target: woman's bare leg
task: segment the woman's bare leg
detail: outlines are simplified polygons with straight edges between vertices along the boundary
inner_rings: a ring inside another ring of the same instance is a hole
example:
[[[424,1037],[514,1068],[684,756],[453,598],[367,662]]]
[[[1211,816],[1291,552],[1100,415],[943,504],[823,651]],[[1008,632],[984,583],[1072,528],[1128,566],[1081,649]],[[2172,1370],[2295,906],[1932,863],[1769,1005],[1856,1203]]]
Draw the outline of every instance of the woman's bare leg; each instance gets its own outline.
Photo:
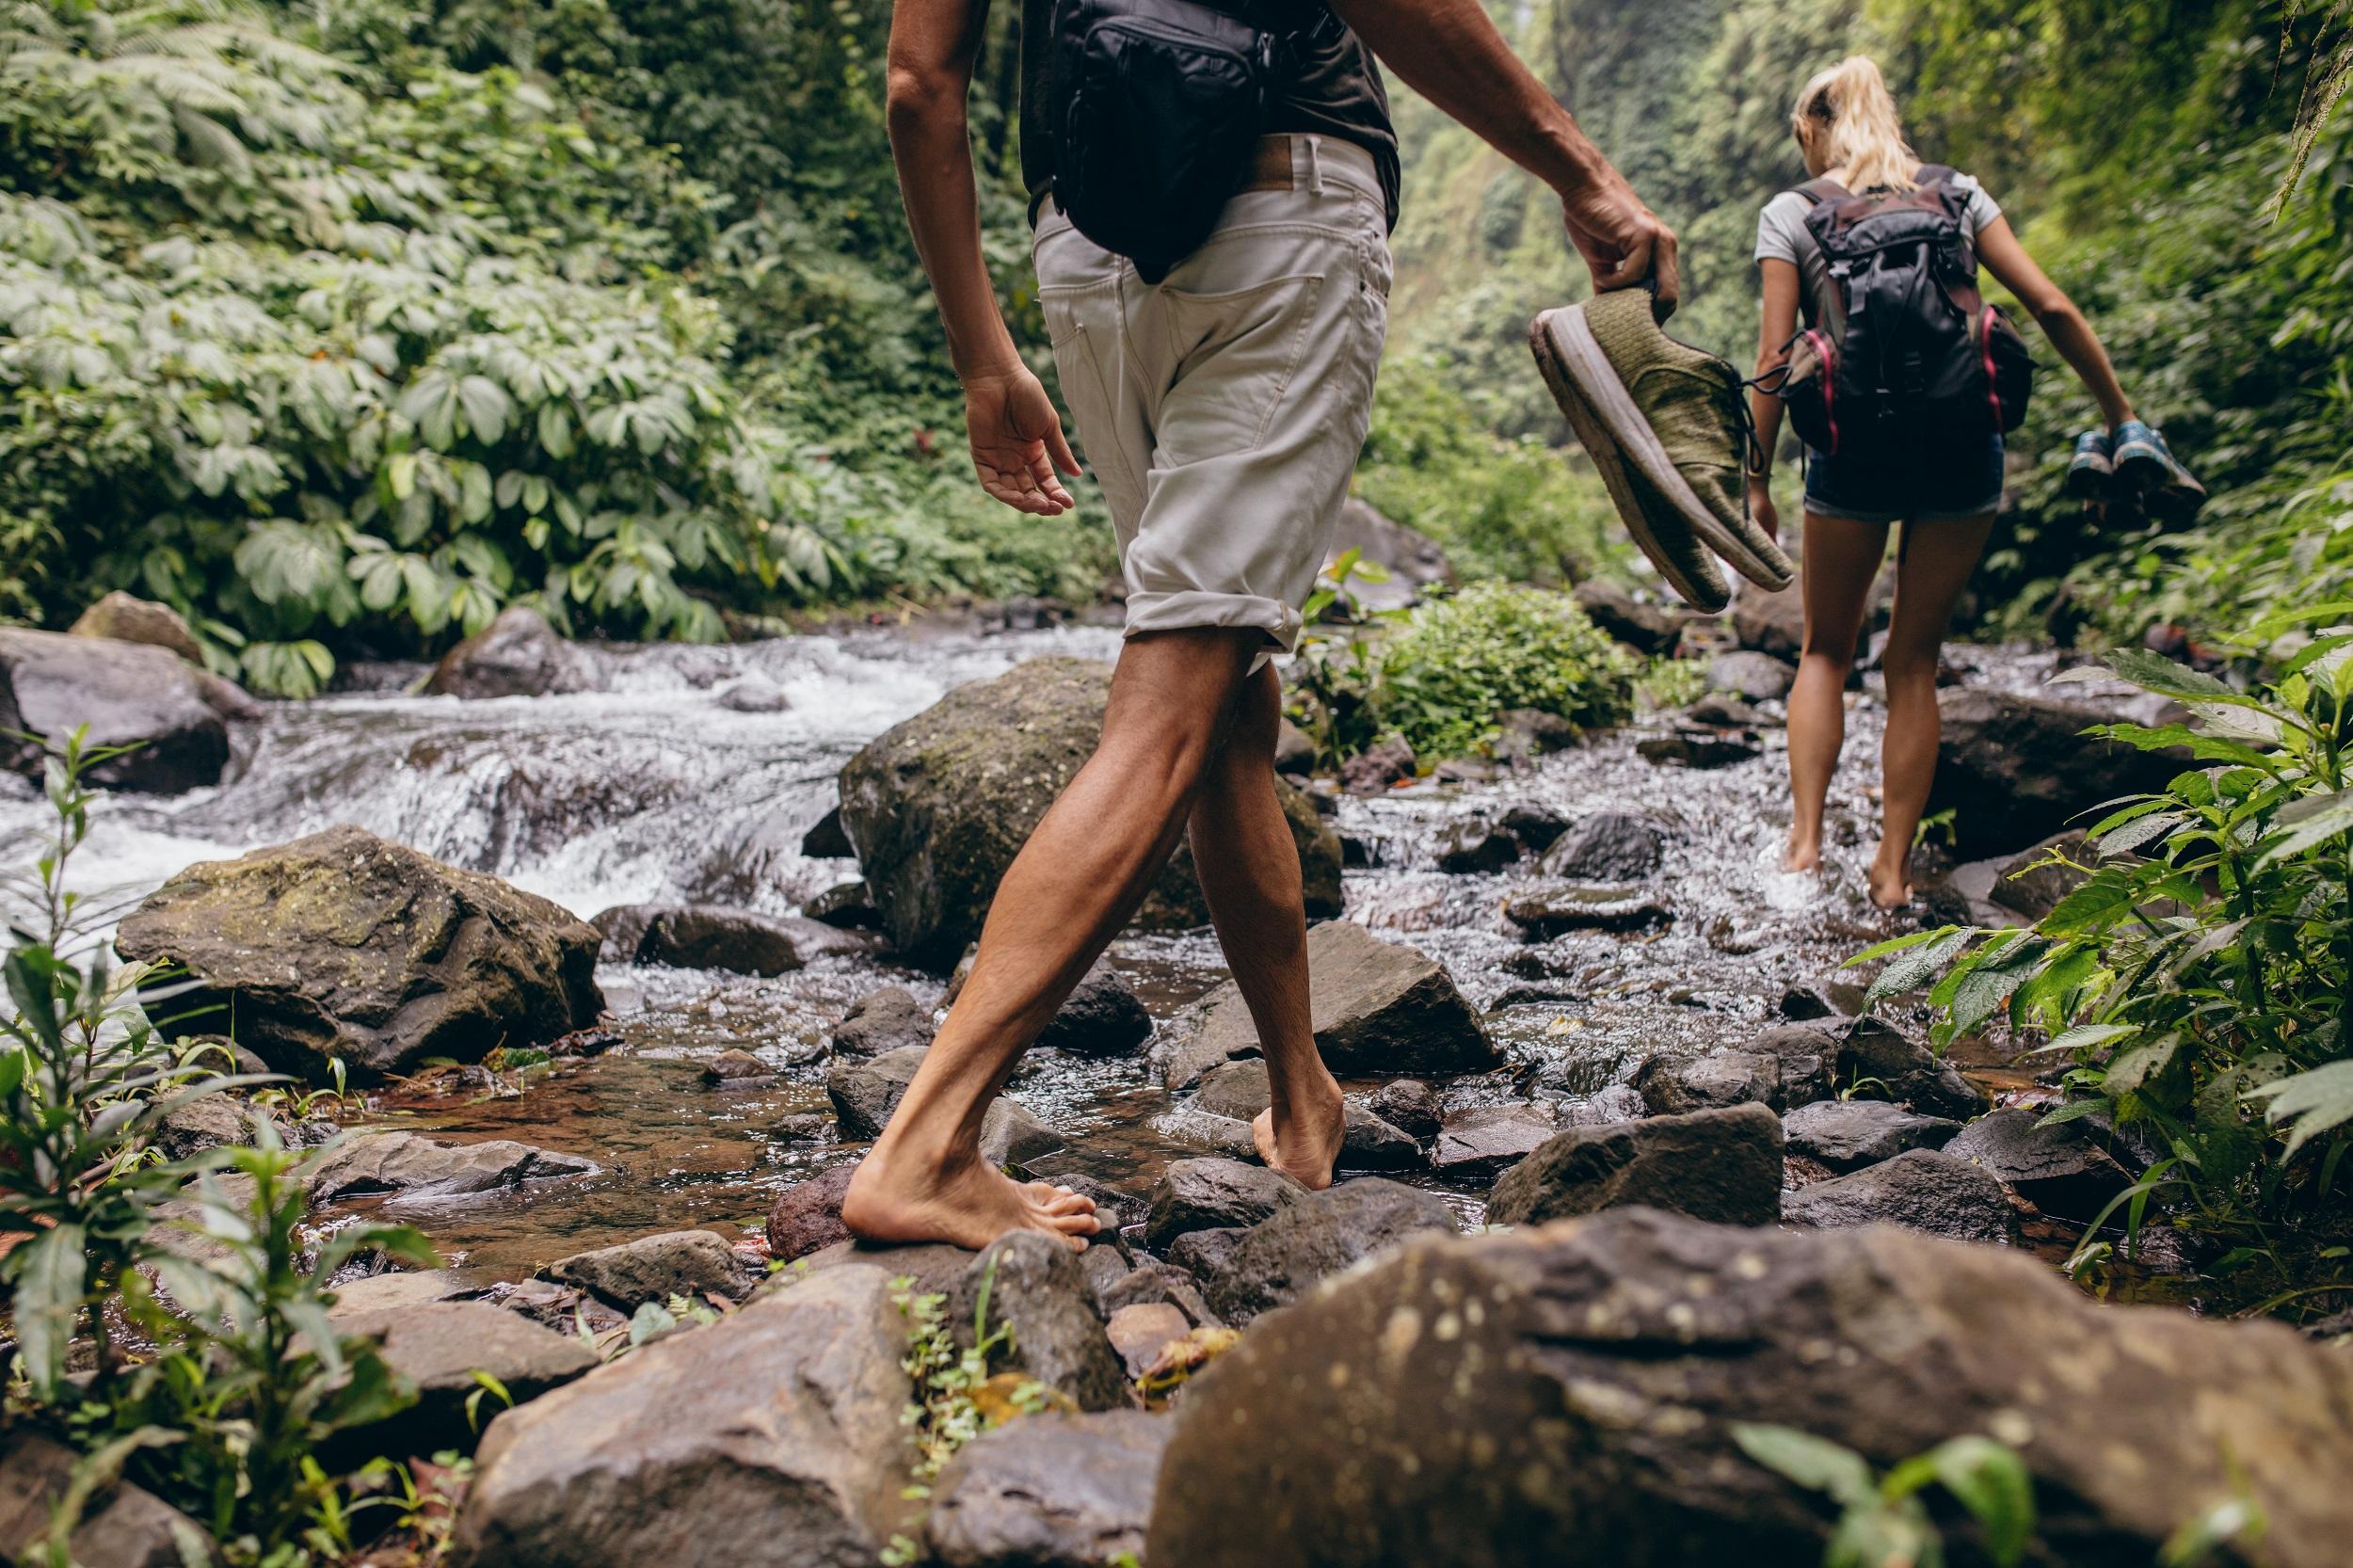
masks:
[[[1873,583],[1885,551],[1887,526],[1807,512],[1804,520],[1801,561],[1805,638],[1797,678],[1788,701],[1788,751],[1794,820],[1782,862],[1786,871],[1812,871],[1819,867],[1826,797],[1846,738],[1844,692]]]
[[[1870,872],[1871,898],[1884,908],[1909,901],[1913,843],[1933,783],[1942,736],[1935,681],[1941,650],[1954,606],[1981,556],[1994,520],[1991,514],[1959,520],[1906,524],[1898,559],[1897,589],[1889,637],[1882,662],[1889,713],[1882,751],[1882,838]]]

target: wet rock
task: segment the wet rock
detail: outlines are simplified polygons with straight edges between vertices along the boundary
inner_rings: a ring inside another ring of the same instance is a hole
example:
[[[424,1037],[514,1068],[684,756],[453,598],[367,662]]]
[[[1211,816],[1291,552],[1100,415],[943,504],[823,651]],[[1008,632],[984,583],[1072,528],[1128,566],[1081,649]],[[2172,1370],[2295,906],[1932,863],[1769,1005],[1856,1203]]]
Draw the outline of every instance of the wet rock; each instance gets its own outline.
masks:
[[[945,1568],[1094,1568],[1124,1559],[1134,1561],[1143,1549],[1160,1461],[1175,1423],[1169,1418],[1128,1410],[1080,1415],[1048,1414],[1027,1417],[982,1434],[959,1451],[939,1478],[926,1527],[933,1558]]]
[[[316,1203],[390,1192],[395,1201],[437,1201],[506,1190],[530,1182],[598,1174],[600,1167],[592,1160],[508,1140],[492,1140],[462,1144],[439,1143],[419,1133],[396,1131],[358,1134],[328,1154],[311,1173],[311,1195]]]
[[[1500,1177],[1488,1199],[1488,1219],[1493,1224],[1529,1224],[1635,1205],[1663,1209],[1715,1223],[1744,1225],[1769,1225],[1779,1216],[1784,1142],[1782,1125],[1769,1109],[1753,1104],[1612,1125],[1571,1128],[1559,1133]]]
[[[1181,1144],[1238,1160],[1252,1161],[1258,1159],[1253,1130],[1248,1121],[1206,1111],[1196,1105],[1185,1104],[1156,1120],[1155,1128],[1165,1137]]]
[[[1497,762],[1510,764],[1529,762],[1542,756],[1568,749],[1577,742],[1579,732],[1575,725],[1561,716],[1539,709],[1509,709],[1497,715],[1497,737],[1491,748]]]
[[[591,921],[603,936],[602,955],[608,961],[625,964],[657,964],[684,968],[712,969],[770,977],[802,968],[806,962],[791,921],[747,910],[711,905],[632,904],[607,908]]]
[[[1306,1190],[1289,1177],[1268,1169],[1229,1159],[1181,1159],[1171,1162],[1153,1190],[1145,1231],[1146,1245],[1163,1253],[1176,1238],[1193,1231],[1211,1228],[1246,1228],[1270,1217],[1278,1209],[1304,1195]]]
[[[209,1149],[250,1142],[252,1116],[265,1115],[228,1093],[217,1093],[181,1105],[161,1117],[152,1133],[153,1144],[168,1160],[184,1160]]]
[[[1343,867],[1350,869],[1367,869],[1378,863],[1377,850],[1373,842],[1356,835],[1341,835]]]
[[[1749,729],[1767,722],[1758,711],[1737,696],[1721,692],[1710,692],[1694,702],[1685,711],[1689,720],[1696,724],[1722,729]]]
[[[983,1289],[986,1288],[986,1333],[1009,1326],[1013,1336],[1000,1368],[1020,1372],[1071,1400],[1081,1411],[1123,1410],[1136,1401],[1123,1365],[1107,1336],[1105,1319],[1075,1252],[1058,1240],[1032,1230],[1001,1237],[972,1260],[944,1306],[945,1318],[962,1346],[971,1347]]]
[[[455,1568],[640,1568],[663,1562],[728,1563],[731,1568],[792,1568],[873,1562],[891,1537],[909,1528],[914,1509],[904,1496],[911,1450],[900,1418],[912,1392],[902,1364],[906,1332],[883,1267],[840,1265],[761,1296],[718,1322],[664,1337],[491,1423],[455,1534]],[[691,1509],[654,1502],[692,1498]]]
[[[859,1141],[878,1136],[920,1066],[925,1049],[902,1047],[867,1061],[838,1063],[827,1075],[826,1085],[841,1137]],[[1022,1106],[1000,1096],[984,1113],[981,1138],[983,1155],[995,1164],[1021,1163],[1063,1147],[1062,1140]]]
[[[2160,792],[2189,761],[2182,751],[2148,753],[2082,733],[2089,727],[2112,721],[2115,715],[2094,707],[1975,687],[1939,693],[1944,739],[1928,812],[1952,808],[1955,853],[1965,860],[2012,854],[2065,829],[2073,817],[2122,795]]]
[[[1654,1057],[1640,1067],[1632,1083],[1652,1115],[1676,1114],[1754,1102],[1779,1112],[1820,1098],[1830,1088],[1827,1062],[1819,1055],[1793,1054],[1787,1057],[1766,1049],[1717,1049],[1695,1058]]]
[[[1919,1114],[1884,1101],[1831,1099],[1804,1105],[1783,1118],[1788,1151],[1815,1160],[1834,1171],[1844,1172],[1886,1160],[1906,1150],[1943,1147],[1961,1129],[1958,1123],[1945,1118]]]
[[[855,1167],[842,1164],[782,1191],[772,1205],[765,1224],[771,1259],[787,1264],[851,1237],[840,1218],[840,1210]]]
[[[1711,687],[1751,702],[1785,698],[1795,682],[1796,669],[1785,661],[1754,650],[1739,650],[1718,655],[1710,662],[1705,675]]]
[[[1442,1118],[1442,1102],[1436,1089],[1418,1079],[1394,1079],[1366,1097],[1366,1109],[1413,1138],[1426,1141],[1437,1135]]]
[[[1578,930],[1628,931],[1661,923],[1673,918],[1664,901],[1630,885],[1559,883],[1540,886],[1508,898],[1503,906],[1504,918],[1540,941]]]
[[[504,610],[488,628],[460,642],[442,658],[424,686],[425,693],[473,699],[583,693],[603,689],[605,680],[593,654],[563,638],[538,612],[520,606]]]
[[[721,1236],[706,1230],[683,1230],[658,1234],[567,1256],[537,1271],[540,1278],[581,1288],[626,1312],[648,1302],[665,1303],[675,1295],[692,1300],[707,1295],[741,1301],[760,1280],[759,1272]]]
[[[837,885],[810,900],[804,907],[805,918],[839,928],[856,930],[881,930],[882,919],[864,880]]]
[[[1450,825],[1442,837],[1438,856],[1438,869],[1452,874],[1477,874],[1496,872],[1517,862],[1524,851],[1515,837],[1496,824],[1481,819],[1469,819]]]
[[[751,1052],[735,1048],[719,1053],[705,1064],[702,1075],[706,1082],[719,1085],[743,1084],[769,1080],[776,1076],[776,1067]]]
[[[342,1282],[333,1287],[333,1310],[338,1313],[360,1313],[383,1311],[461,1298],[476,1293],[454,1271],[448,1269],[399,1270]]]
[[[1848,1023],[1839,1030],[1835,1071],[1840,1085],[1856,1085],[1930,1115],[1962,1119],[1978,1114],[1985,1107],[1985,1096],[1948,1064],[1926,1047],[1880,1018],[1864,1016]]]
[[[1108,1313],[1106,1333],[1131,1380],[1138,1378],[1154,1364],[1169,1342],[1185,1338],[1193,1325],[1183,1311],[1173,1304],[1162,1302],[1128,1304]]]
[[[1275,772],[1289,777],[1304,778],[1314,773],[1318,749],[1313,740],[1287,718],[1280,722],[1274,758]]]
[[[1785,989],[1775,1006],[1779,1016],[1794,1022],[1857,1016],[1865,1010],[1865,988],[1835,978],[1795,984]]]
[[[840,1057],[877,1057],[910,1048],[919,1051],[928,1047],[936,1032],[932,1011],[904,987],[891,984],[868,993],[853,1003],[832,1032],[832,1050]]]
[[[1219,1275],[1231,1260],[1247,1232],[1246,1228],[1231,1227],[1187,1232],[1171,1244],[1164,1255],[1169,1264],[1190,1274],[1206,1287]]]
[[[1946,1153],[1924,1148],[1905,1151],[1881,1163],[1784,1195],[1783,1222],[1819,1229],[1887,1223],[1958,1240],[1997,1242],[2009,1240],[2011,1218],[2009,1203],[2001,1184],[1978,1167]]]
[[[1781,660],[1796,661],[1802,651],[1804,620],[1801,589],[1795,584],[1775,594],[1751,588],[1742,588],[1732,608],[1733,629],[1739,646]]]
[[[2040,1127],[2041,1112],[2031,1108],[2018,1107],[1995,1111],[1968,1125],[1945,1145],[1945,1154],[1978,1167],[2011,1187],[2044,1212],[2086,1224],[2096,1217],[2113,1196],[2132,1184],[2129,1175],[2114,1157],[2093,1141],[2080,1121]]]
[[[1579,819],[1547,849],[1540,867],[1546,876],[1583,882],[1636,882],[1649,877],[1661,869],[1665,835],[1657,824],[1640,816],[1606,809]]]
[[[120,1481],[94,1493],[66,1542],[71,1560],[84,1568],[177,1568],[214,1561],[211,1537],[192,1518],[134,1483]],[[55,1506],[64,1499],[84,1459],[79,1452],[22,1425],[0,1437],[0,1556],[12,1562],[50,1560],[35,1551],[52,1528]]]
[[[2079,828],[2057,834],[2007,859],[1996,868],[1990,891],[1991,901],[2030,922],[2039,920],[2057,907],[2063,898],[2088,879],[2088,872],[2050,861],[2056,853],[2081,866],[2095,858],[2085,830]]]
[[[1249,1124],[1273,1102],[1270,1081],[1264,1060],[1249,1059],[1225,1064],[1204,1076],[1192,1102],[1194,1110],[1239,1125],[1241,1148],[1234,1150],[1240,1158],[1257,1159],[1256,1146]],[[1418,1141],[1386,1121],[1353,1096],[1345,1101],[1343,1144],[1337,1162],[1339,1169],[1360,1171],[1393,1171],[1418,1168],[1424,1162]],[[1217,1129],[1222,1140],[1233,1136],[1221,1127]],[[1221,1141],[1215,1146],[1232,1148],[1232,1143]]]
[[[1089,1057],[1110,1057],[1130,1054],[1150,1042],[1154,1025],[1143,1002],[1130,986],[1105,960],[1097,959],[1036,1039],[1035,1045]]]
[[[1452,1211],[1438,1195],[1377,1177],[1367,1177],[1305,1195],[1243,1232],[1206,1287],[1209,1305],[1228,1323],[1240,1327],[1262,1314],[1299,1299],[1321,1281],[1385,1250],[1413,1234],[1435,1230],[1452,1234],[1458,1229]]]
[[[777,1137],[792,1142],[820,1143],[830,1141],[837,1125],[833,1117],[821,1112],[797,1112],[779,1116],[773,1125],[773,1130]]]
[[[1670,610],[1638,600],[1625,589],[1598,579],[1591,579],[1576,586],[1573,597],[1595,625],[1618,641],[1652,657],[1668,654],[1680,640],[1684,617]]]
[[[781,713],[792,709],[791,699],[783,690],[765,677],[755,674],[738,680],[722,691],[717,698],[718,706],[731,712],[753,714]]]
[[[1541,805],[1521,804],[1508,808],[1500,821],[1500,828],[1529,853],[1541,853],[1557,841],[1571,826],[1570,819]]]
[[[1342,761],[1339,770],[1339,780],[1344,789],[1356,794],[1376,794],[1414,781],[1417,775],[1417,760],[1411,747],[1401,736],[1390,735],[1378,740],[1362,752]]]
[[[1098,1299],[1108,1316],[1133,1305],[1166,1304],[1176,1308],[1186,1318],[1188,1326],[1222,1326],[1201,1294],[1194,1275],[1174,1264],[1145,1260],[1098,1290]],[[1109,1248],[1091,1246],[1081,1258],[1111,1253]]]
[[[85,775],[88,782],[109,789],[170,794],[220,782],[232,756],[231,722],[258,716],[259,707],[233,684],[190,664],[173,651],[141,643],[18,629],[0,629],[0,764],[38,778],[43,765],[41,749],[15,741],[12,731],[60,741],[86,725],[88,747],[129,745],[136,750],[92,764]]]
[[[801,843],[802,854],[812,858],[855,858],[856,852],[845,830],[840,807],[828,810],[804,834]]]
[[[1064,657],[1031,661],[997,680],[968,685],[868,744],[842,769],[841,818],[893,942],[914,962],[943,969],[977,936],[1000,879],[1051,802],[1095,749],[1109,687],[1110,665]],[[1310,915],[1337,914],[1341,908],[1339,843],[1336,835],[1294,787],[1278,781],[1278,792],[1300,854]],[[1187,848],[1181,848],[1138,916],[1144,925],[1188,927],[1207,923],[1208,916]]]
[[[388,1420],[363,1429],[372,1452],[429,1454],[444,1448],[469,1449],[473,1446],[476,1427],[468,1419],[466,1404],[481,1388],[476,1372],[495,1378],[518,1406],[581,1376],[600,1364],[598,1355],[576,1336],[558,1334],[515,1312],[479,1302],[444,1301],[364,1309],[339,1303],[328,1317],[339,1335],[376,1339],[387,1366],[417,1387],[418,1402]]]
[[[1361,552],[1362,558],[1387,569],[1386,582],[1352,581],[1348,587],[1367,609],[1376,611],[1409,608],[1430,585],[1453,585],[1457,576],[1443,548],[1425,535],[1389,519],[1362,499],[1352,497],[1342,505],[1328,553],[1335,557],[1353,549]]]
[[[1824,1231],[1734,1231],[1637,1209],[1529,1233],[1418,1241],[1257,1327],[1188,1395],[1163,1467],[1145,1559],[1157,1568],[1337,1568],[1475,1562],[1481,1568],[1596,1568],[1600,1564],[1816,1568],[1840,1515],[1821,1496],[1745,1455],[1734,1434],[1739,1422],[1786,1424],[1857,1453],[1879,1474],[1961,1432],[2011,1439],[2033,1480],[2040,1549],[2054,1562],[2146,1564],[2184,1521],[2241,1496],[2266,1522],[2260,1556],[2280,1568],[2335,1568],[2352,1527],[2352,1365],[2283,1327],[2100,1305],[2039,1261],[2007,1249],[1961,1245],[1886,1226]],[[1974,1533],[1946,1525],[1956,1561],[1982,1557]],[[1282,1498],[1280,1522],[1245,1501]]]
[[[163,648],[193,665],[204,664],[203,649],[184,619],[170,607],[117,590],[108,593],[84,610],[68,630],[68,635]]]
[[[1536,1150],[1559,1129],[1552,1118],[1532,1106],[1508,1105],[1465,1111],[1444,1121],[1432,1149],[1432,1165],[1439,1176],[1450,1181],[1468,1183],[1489,1181]]]
[[[1762,755],[1762,747],[1744,736],[1704,729],[1678,728],[1662,735],[1647,737],[1637,743],[1637,754],[1657,765],[1710,770],[1754,760]]]
[[[1324,1062],[1337,1074],[1480,1071],[1495,1065],[1499,1059],[1479,1018],[1442,968],[1412,948],[1384,941],[1351,921],[1331,921],[1310,928],[1307,939],[1311,1014],[1317,1045]],[[1207,998],[1206,1019],[1193,1037],[1174,1054],[1166,1079],[1172,1090],[1189,1087],[1220,1063],[1263,1053],[1246,1006],[1230,982]]]
[[[775,1275],[761,1296],[781,1288],[791,1288],[796,1278],[849,1266],[879,1267],[894,1280],[905,1279],[914,1294],[950,1296],[956,1288],[977,1255],[972,1250],[946,1243],[896,1244],[869,1242],[855,1239],[824,1247],[797,1260],[797,1266]]]
[[[341,826],[231,861],[198,863],[170,879],[120,924],[115,945],[127,960],[168,965],[186,976],[172,1011],[233,1018],[238,1040],[280,1071],[321,1080],[335,1057],[361,1082],[408,1070],[429,1055],[473,1062],[496,1046],[539,1045],[593,1022],[602,1006],[593,977],[600,935],[558,906],[483,873],[456,869],[353,827]]]

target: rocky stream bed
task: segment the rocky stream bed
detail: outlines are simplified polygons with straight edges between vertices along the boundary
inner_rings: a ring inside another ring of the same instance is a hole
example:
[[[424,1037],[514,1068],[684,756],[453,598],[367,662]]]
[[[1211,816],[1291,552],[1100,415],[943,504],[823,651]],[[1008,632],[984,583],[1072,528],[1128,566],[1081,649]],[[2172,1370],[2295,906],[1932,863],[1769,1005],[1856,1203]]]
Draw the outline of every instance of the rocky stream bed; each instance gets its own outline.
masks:
[[[717,648],[568,648],[516,632],[468,696],[463,669],[378,666],[337,696],[262,708],[190,688],[226,738],[218,782],[111,793],[79,874],[125,892],[122,951],[184,965],[268,1065],[315,1078],[329,1049],[360,1073],[344,1144],[313,1181],[322,1220],[380,1212],[424,1228],[449,1267],[352,1281],[342,1304],[427,1391],[402,1442],[464,1441],[456,1413],[486,1360],[520,1403],[489,1428],[457,1555],[474,1565],[870,1563],[895,1535],[947,1564],[1106,1563],[1149,1545],[1152,1563],[1816,1561],[1827,1522],[1817,1499],[1733,1453],[1726,1420],[1786,1419],[1889,1464],[1961,1430],[1989,1432],[2027,1456],[2061,1561],[2141,1561],[2194,1511],[2252,1484],[2268,1512],[2265,1562],[2337,1562],[2353,1460],[2353,1371],[2285,1329],[2098,1306],[2051,1269],[2140,1156],[2082,1128],[2034,1132],[2035,1067],[1978,1042],[1932,1058],[1902,1008],[1864,1018],[1851,953],[1921,921],[1865,900],[1878,703],[1860,681],[1823,877],[1779,872],[1787,616],[1755,611],[1681,633],[1718,688],[1695,707],[1397,787],[1286,786],[1313,903],[1317,1032],[1353,1104],[1342,1184],[1312,1196],[1246,1162],[1265,1074],[1181,867],[1096,971],[1013,1081],[991,1152],[1095,1193],[1118,1226],[1081,1257],[1016,1239],[978,1261],[945,1247],[874,1253],[841,1240],[840,1187],[927,1044],[995,873],[1090,740],[1113,631],[947,620]],[[2073,734],[2125,697],[2092,686],[2050,705],[2047,652],[1955,648],[1945,783],[1950,850],[1931,853],[1928,918],[2019,919],[2055,889],[2006,876],[2073,812],[2138,784]],[[968,1340],[982,1288],[1056,1412],[1009,1422],[958,1457],[924,1509],[906,1502],[904,1273],[940,1293]],[[679,1297],[727,1314],[603,1366],[569,1332]],[[2110,1293],[2194,1304],[2196,1258],[2161,1248]],[[19,707],[58,699],[24,671],[72,651],[4,633]],[[41,805],[0,781],[0,840],[29,842]],[[239,1130],[219,1107],[178,1131],[191,1146]],[[1266,1499],[1246,1532],[1229,1515],[1241,1494]]]

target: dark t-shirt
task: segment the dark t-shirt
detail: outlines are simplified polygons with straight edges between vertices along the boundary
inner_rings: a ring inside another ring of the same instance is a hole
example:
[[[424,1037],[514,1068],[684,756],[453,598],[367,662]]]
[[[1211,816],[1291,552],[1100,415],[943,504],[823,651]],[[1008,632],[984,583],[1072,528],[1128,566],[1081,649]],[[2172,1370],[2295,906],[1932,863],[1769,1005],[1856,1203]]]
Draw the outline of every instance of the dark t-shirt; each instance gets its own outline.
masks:
[[[1373,157],[1385,196],[1388,221],[1393,227],[1398,216],[1401,178],[1398,146],[1381,72],[1370,52],[1352,30],[1334,22],[1311,40],[1304,40],[1297,71],[1265,129],[1271,134],[1302,133],[1330,136],[1363,146]],[[1052,178],[1054,145],[1048,114],[1048,83],[1053,0],[1022,0],[1020,116],[1022,169],[1032,210]]]

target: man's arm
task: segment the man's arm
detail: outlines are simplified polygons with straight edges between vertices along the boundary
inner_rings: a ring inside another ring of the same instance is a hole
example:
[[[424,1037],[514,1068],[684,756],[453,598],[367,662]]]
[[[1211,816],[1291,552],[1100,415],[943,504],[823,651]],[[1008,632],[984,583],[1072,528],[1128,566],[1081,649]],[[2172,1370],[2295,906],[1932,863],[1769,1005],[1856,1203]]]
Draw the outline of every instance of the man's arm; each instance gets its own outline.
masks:
[[[1675,235],[1649,211],[1563,108],[1510,49],[1479,0],[1331,0],[1332,6],[1389,68],[1433,104],[1551,186],[1561,197],[1569,235],[1590,265],[1597,291],[1624,287],[1654,275],[1662,310],[1672,307],[1679,293]]]
[[[1076,504],[1055,474],[1080,472],[1048,393],[1019,357],[997,305],[982,246],[966,101],[988,0],[900,0],[894,8],[888,57],[888,128],[915,244],[938,302],[955,370],[966,392],[968,428],[974,463],[984,490],[1022,511],[1052,517]]]

